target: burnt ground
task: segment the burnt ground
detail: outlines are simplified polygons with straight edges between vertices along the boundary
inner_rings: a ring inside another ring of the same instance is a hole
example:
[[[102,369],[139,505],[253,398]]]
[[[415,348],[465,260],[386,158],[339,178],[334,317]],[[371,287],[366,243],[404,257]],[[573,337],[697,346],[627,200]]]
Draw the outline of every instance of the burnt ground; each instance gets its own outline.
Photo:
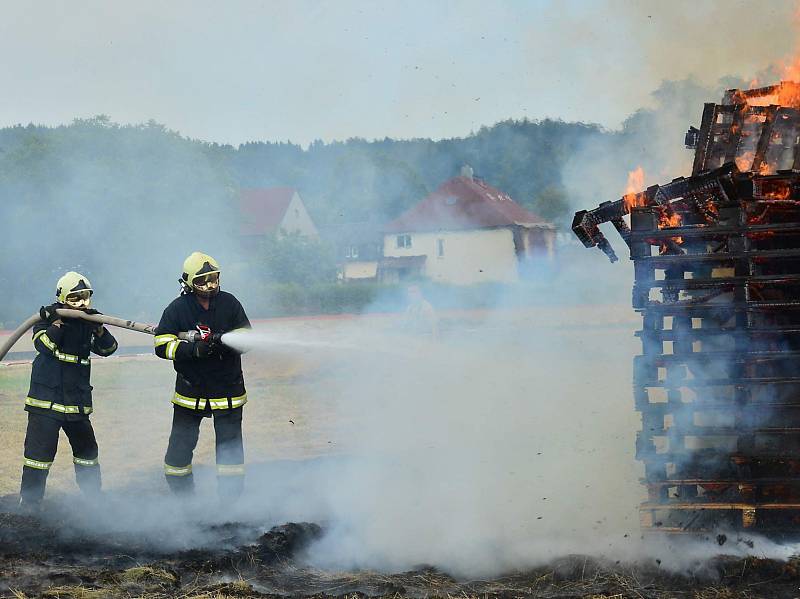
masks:
[[[309,566],[303,558],[305,548],[326,533],[322,527],[313,523],[288,523],[263,531],[256,526],[241,523],[201,524],[205,541],[195,548],[174,549],[173,532],[165,529],[162,536],[115,533],[88,533],[71,522],[69,511],[31,516],[17,512],[12,495],[0,499],[0,597],[71,597],[77,599],[108,597],[355,597],[443,597],[642,598],[690,597],[695,598],[787,598],[800,596],[800,560],[778,561],[754,558],[715,557],[682,574],[666,572],[657,562],[633,565],[576,555],[566,556],[541,567],[489,580],[460,580],[432,567],[421,566],[411,571],[393,574],[322,571]]]

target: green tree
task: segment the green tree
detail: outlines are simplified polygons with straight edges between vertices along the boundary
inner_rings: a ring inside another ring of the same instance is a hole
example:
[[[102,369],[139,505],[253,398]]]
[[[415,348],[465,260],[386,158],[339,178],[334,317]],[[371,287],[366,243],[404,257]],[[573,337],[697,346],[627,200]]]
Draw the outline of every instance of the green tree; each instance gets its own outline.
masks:
[[[556,223],[561,223],[567,220],[571,217],[572,211],[570,207],[565,189],[559,185],[549,185],[541,190],[534,199],[532,209],[535,213],[544,219]]]
[[[281,231],[262,239],[256,259],[257,263],[255,267],[263,274],[266,283],[293,284],[305,286],[336,281],[337,269],[334,253],[331,247],[315,239],[309,238],[296,232],[288,233]]]

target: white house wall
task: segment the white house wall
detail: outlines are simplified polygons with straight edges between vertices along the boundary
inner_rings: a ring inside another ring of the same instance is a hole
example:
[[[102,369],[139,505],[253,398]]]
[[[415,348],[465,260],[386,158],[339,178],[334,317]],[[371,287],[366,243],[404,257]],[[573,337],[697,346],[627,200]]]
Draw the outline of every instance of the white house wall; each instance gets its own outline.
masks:
[[[377,275],[377,271],[378,265],[377,261],[362,261],[358,262],[345,262],[343,265],[343,271],[342,275],[344,280],[361,279],[374,279]]]
[[[318,231],[310,217],[298,193],[295,192],[286,211],[283,219],[280,224],[280,228],[288,233],[297,232],[307,237],[318,238]]]
[[[411,248],[396,248],[397,234],[384,235],[384,257],[427,256],[424,275],[432,281],[459,284],[470,284],[484,282],[510,282],[517,281],[519,276],[512,232],[510,229],[500,228],[465,231],[447,231],[432,233],[408,233],[411,237]],[[444,255],[438,258],[437,251],[438,240],[444,240]]]

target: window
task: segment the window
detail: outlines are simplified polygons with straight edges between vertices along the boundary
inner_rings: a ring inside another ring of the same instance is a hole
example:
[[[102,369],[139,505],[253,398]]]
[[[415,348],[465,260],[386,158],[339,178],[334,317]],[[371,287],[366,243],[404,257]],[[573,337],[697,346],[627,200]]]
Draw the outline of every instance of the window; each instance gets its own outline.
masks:
[[[350,249],[350,257],[354,258],[354,259],[359,257],[359,255],[358,246],[350,246],[349,251]]]
[[[403,235],[397,235],[396,240],[396,248],[410,248],[412,244],[411,243],[411,235],[405,234]]]
[[[441,258],[444,257],[444,239],[437,239],[437,257]]]

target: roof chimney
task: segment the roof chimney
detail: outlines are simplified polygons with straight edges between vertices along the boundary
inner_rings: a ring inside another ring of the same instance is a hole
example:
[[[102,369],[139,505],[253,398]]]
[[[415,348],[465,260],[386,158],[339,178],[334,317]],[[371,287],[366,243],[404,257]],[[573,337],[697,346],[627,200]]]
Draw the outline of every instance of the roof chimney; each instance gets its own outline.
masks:
[[[460,172],[461,176],[470,179],[468,180],[473,180],[474,171],[473,170],[471,166],[465,164],[461,167],[461,171]]]

